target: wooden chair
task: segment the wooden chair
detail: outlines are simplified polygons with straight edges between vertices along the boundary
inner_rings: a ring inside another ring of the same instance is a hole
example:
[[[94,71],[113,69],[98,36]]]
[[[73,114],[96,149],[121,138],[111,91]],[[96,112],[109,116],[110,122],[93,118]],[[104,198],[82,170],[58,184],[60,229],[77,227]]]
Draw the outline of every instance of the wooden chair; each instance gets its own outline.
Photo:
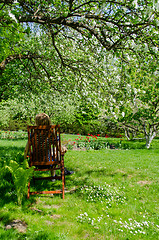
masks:
[[[64,187],[65,183],[64,166],[64,152],[62,152],[61,147],[60,130],[60,126],[58,125],[53,125],[49,126],[28,126],[28,133],[29,155],[29,166],[35,166],[34,170],[37,171],[50,171],[51,173],[49,177],[33,177],[35,183],[35,180],[39,180],[48,179],[48,180],[55,179],[62,180],[62,190],[44,191],[34,192],[30,192],[30,183],[29,181],[28,188],[28,197],[29,199],[30,195],[39,194],[62,194],[63,200],[64,198]],[[53,176],[53,171],[59,169],[60,171],[60,175],[58,176]]]

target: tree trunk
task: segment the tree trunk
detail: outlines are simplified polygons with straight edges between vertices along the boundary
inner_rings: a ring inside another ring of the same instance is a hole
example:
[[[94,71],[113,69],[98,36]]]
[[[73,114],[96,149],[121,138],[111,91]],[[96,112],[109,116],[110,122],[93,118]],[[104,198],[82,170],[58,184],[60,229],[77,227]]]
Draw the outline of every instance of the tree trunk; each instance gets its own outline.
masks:
[[[154,132],[150,131],[148,135],[145,136],[146,140],[146,148],[149,149],[150,147],[150,145],[155,136],[156,136],[157,132]]]
[[[130,139],[130,137],[128,129],[125,128],[124,130],[125,132],[125,136],[129,141]]]

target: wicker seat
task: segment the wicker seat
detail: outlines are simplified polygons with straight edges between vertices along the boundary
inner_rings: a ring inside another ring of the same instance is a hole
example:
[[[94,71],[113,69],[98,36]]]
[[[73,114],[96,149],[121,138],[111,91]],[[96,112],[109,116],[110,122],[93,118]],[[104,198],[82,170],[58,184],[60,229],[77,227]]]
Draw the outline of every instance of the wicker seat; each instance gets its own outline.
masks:
[[[28,188],[28,197],[29,199],[30,195],[37,194],[62,194],[63,200],[64,198],[64,186],[65,182],[64,167],[64,152],[62,152],[61,147],[60,130],[60,126],[58,125],[52,125],[48,126],[28,126],[28,133],[29,155],[29,166],[35,166],[34,170],[37,171],[50,171],[50,175],[52,176],[46,177],[33,177],[34,181],[37,180],[49,179],[47,180],[55,179],[62,180],[62,189],[60,190],[44,191],[34,192],[30,192],[30,183],[29,181]],[[60,171],[60,175],[58,176],[53,176],[53,171],[59,169]]]

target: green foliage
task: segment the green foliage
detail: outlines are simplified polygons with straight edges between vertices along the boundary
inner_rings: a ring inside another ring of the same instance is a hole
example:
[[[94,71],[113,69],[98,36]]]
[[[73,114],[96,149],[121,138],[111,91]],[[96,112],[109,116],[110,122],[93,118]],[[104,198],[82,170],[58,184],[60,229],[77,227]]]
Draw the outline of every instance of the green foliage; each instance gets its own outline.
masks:
[[[108,146],[108,142],[104,140],[100,140],[96,138],[98,137],[94,136],[91,137],[93,138],[91,138],[87,136],[86,138],[82,137],[81,137],[78,139],[76,139],[76,144],[77,148],[86,148],[87,150],[91,149],[95,150],[106,149]]]
[[[74,113],[76,105],[73,105],[73,100],[68,97],[64,96],[60,96],[59,94],[55,95],[56,94],[48,95],[47,93],[43,93],[43,95],[39,96],[34,95],[30,93],[31,94],[25,95],[21,95],[17,98],[8,100],[9,101],[4,101],[0,103],[0,112],[2,116],[1,120],[0,121],[0,125],[2,129],[16,130],[21,129],[26,130],[27,126],[27,125],[31,125],[35,124],[35,115],[41,112],[44,112],[49,115],[53,124],[58,123],[60,123],[65,129],[67,125],[72,123],[75,119],[74,117]],[[19,98],[20,96],[20,100],[19,102]]]
[[[86,148],[84,149],[91,150],[110,149],[143,149],[146,147],[146,143],[144,139],[138,139],[130,141],[120,138],[122,137],[121,135],[116,138],[109,138],[107,134],[105,137],[106,138],[100,137],[99,138],[99,134],[95,135],[91,135],[89,134],[88,136],[78,135],[78,137],[74,139],[70,136],[69,140],[63,139],[63,144],[66,145],[68,149],[78,148],[81,149]]]
[[[27,160],[24,160],[22,164],[20,164],[16,161],[18,160],[11,160],[8,165],[5,161],[4,164],[4,171],[8,171],[11,173],[13,180],[16,192],[18,205],[22,206],[22,202],[24,195],[26,198],[28,182],[31,177],[33,173],[34,168],[33,167],[29,168],[29,166]]]
[[[99,114],[99,110],[97,104],[96,105],[94,104],[93,103],[92,99],[86,98],[82,98],[80,101],[80,103],[77,109],[76,114],[76,120],[81,127],[80,127],[81,129],[84,124],[88,124],[91,120],[93,120],[97,119]]]
[[[141,140],[137,140],[127,141],[124,140],[120,142],[122,143],[120,144],[122,149],[142,149],[146,148],[146,141],[144,140],[139,141]]]
[[[0,139],[15,139],[13,140],[18,139],[27,139],[28,137],[28,136],[27,132],[25,132],[21,130],[17,131],[0,131]]]
[[[110,65],[114,67],[108,60],[108,51],[114,59],[119,57],[121,60],[121,51],[129,55],[130,52],[139,51],[140,53],[148,51],[153,55],[157,51],[158,43],[158,14],[158,9],[150,0],[145,3],[141,0],[136,5],[133,0],[128,2],[118,1],[112,2],[100,0],[99,2],[73,1],[70,2],[66,1],[61,2],[59,1],[28,1],[24,1],[8,1],[1,5],[1,13],[0,11],[1,23],[0,29],[2,36],[0,42],[2,50],[0,60],[6,60],[4,67],[1,67],[2,77],[0,81],[2,86],[1,99],[7,100],[11,96],[17,96],[22,92],[24,93],[29,92],[40,95],[42,91],[48,90],[57,91],[60,93],[79,95],[85,93],[84,97],[89,96],[87,89],[95,95],[101,98],[100,91],[104,93],[105,87],[102,85],[109,84],[107,81],[109,76],[108,69]]]

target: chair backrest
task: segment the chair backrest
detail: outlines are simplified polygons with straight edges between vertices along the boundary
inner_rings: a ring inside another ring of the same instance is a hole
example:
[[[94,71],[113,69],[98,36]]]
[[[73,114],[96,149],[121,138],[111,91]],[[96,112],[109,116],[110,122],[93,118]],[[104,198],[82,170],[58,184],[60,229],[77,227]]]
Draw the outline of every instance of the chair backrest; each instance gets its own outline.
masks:
[[[58,164],[61,160],[61,149],[60,130],[60,126],[58,125],[51,125],[49,126],[28,126],[28,141],[29,145],[30,163],[29,161],[30,166],[48,166],[54,164]]]

